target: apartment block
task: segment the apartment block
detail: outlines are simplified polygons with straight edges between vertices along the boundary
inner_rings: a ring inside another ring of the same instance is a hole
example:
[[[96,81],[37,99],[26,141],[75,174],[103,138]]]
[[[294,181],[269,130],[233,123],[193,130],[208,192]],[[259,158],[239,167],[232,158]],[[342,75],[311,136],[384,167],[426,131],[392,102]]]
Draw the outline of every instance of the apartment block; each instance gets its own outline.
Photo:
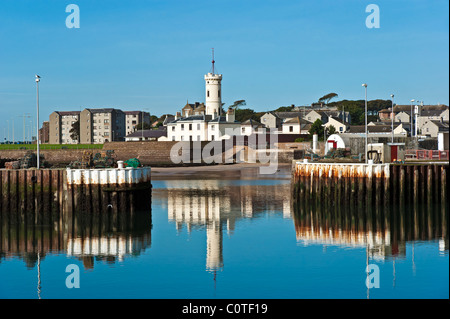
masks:
[[[136,131],[136,126],[141,123],[146,123],[150,126],[150,115],[148,112],[138,111],[125,111],[124,110],[126,123],[125,124],[126,128],[125,129],[125,136],[126,136]]]
[[[50,144],[77,144],[78,140],[70,138],[70,130],[72,129],[72,125],[79,119],[80,115],[80,111],[56,111],[51,113],[49,119],[49,131],[48,135]]]
[[[125,126],[125,113],[121,110],[112,108],[92,109],[85,108],[80,115],[80,143],[85,144],[100,144],[112,141],[123,141],[126,133]]]

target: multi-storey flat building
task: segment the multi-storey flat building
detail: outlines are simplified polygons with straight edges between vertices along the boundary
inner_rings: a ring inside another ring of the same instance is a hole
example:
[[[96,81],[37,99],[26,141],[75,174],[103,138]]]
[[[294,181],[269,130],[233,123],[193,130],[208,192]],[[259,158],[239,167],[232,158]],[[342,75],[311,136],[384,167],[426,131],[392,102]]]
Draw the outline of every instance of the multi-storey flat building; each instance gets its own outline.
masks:
[[[126,127],[125,132],[125,136],[126,136],[136,131],[136,127],[137,125],[142,123],[142,122],[147,124],[150,125],[150,115],[148,112],[138,111],[124,111],[125,115],[125,125]]]
[[[70,130],[72,129],[72,125],[79,119],[80,115],[80,111],[56,111],[50,114],[49,121],[49,144],[77,144],[79,140],[70,138]]]
[[[135,126],[143,121],[150,124],[150,116],[148,112],[136,111],[123,111],[119,109],[109,108],[105,108],[95,109],[87,108],[82,111],[56,111],[52,113],[49,118],[48,131],[48,142],[51,144],[100,144],[112,141],[123,141],[125,136],[130,133],[135,131]],[[70,131],[76,121],[79,121],[79,138],[72,140]]]
[[[85,144],[100,144],[112,141],[123,141],[125,134],[125,113],[121,110],[112,108],[92,109],[85,108],[80,114],[80,143]]]

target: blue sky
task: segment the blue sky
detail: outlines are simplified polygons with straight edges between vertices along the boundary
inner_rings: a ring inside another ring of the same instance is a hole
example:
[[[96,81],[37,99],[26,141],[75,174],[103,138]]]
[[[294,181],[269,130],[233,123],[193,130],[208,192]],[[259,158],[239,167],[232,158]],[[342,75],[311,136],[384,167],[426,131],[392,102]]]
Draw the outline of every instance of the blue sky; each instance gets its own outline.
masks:
[[[248,107],[263,112],[284,105],[309,105],[328,92],[337,92],[340,99],[364,99],[364,92],[361,83],[368,82],[368,99],[389,99],[392,92],[397,104],[408,104],[412,98],[422,100],[427,104],[449,104],[449,2],[445,0],[369,0],[313,1],[217,0],[213,1],[75,0],[5,0],[0,3],[0,136],[4,136],[7,120],[14,120],[16,137],[22,137],[22,120],[19,116],[25,113],[35,116],[36,111],[34,74],[41,74],[40,93],[40,119],[45,121],[53,110],[78,110],[88,107],[116,107],[124,110],[145,109],[156,115],[177,112],[187,102],[204,101],[204,74],[210,71],[211,47],[215,48],[217,71],[223,74],[222,90],[225,106],[244,98]],[[80,9],[80,29],[66,29],[66,5],[76,3]],[[373,3],[380,7],[380,29],[366,28],[366,6]]]

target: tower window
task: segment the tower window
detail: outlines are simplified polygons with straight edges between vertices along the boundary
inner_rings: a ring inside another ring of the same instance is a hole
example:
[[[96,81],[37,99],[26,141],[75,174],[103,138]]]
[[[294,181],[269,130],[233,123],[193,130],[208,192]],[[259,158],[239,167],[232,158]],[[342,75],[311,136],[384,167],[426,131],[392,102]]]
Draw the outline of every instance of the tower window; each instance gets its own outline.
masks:
[[[221,92],[222,91],[218,90],[218,95],[219,99],[221,96]]]
[[[210,94],[208,89],[207,93],[207,97],[210,97]]]

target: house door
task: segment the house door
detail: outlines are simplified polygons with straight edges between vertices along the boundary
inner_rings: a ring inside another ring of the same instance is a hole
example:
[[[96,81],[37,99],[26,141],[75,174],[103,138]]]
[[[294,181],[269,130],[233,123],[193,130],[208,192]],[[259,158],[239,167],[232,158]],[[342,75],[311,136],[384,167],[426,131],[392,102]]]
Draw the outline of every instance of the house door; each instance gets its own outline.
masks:
[[[394,145],[391,145],[391,162],[392,162],[397,159],[397,154],[398,156],[397,149],[398,151],[398,146]]]

